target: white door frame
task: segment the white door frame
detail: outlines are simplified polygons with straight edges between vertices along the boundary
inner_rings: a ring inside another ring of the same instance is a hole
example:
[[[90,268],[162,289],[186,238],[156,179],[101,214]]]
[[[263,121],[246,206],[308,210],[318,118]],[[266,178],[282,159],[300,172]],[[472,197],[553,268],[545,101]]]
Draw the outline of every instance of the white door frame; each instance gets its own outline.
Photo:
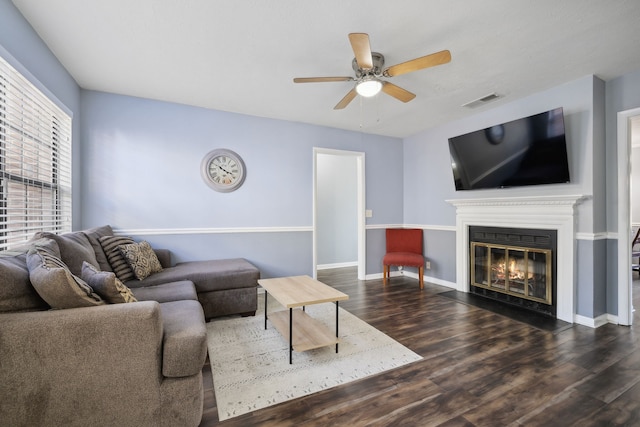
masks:
[[[630,122],[632,117],[640,115],[640,108],[617,112],[617,144],[618,186],[618,302],[618,323],[622,325],[631,325],[633,318],[632,289],[632,278],[630,250],[631,246],[631,196],[630,192],[631,172],[631,129]]]
[[[358,273],[358,280],[365,280],[366,274],[366,257],[365,204],[365,152],[358,152],[341,150],[313,147],[313,234],[313,277],[317,279],[317,173],[317,162],[319,154],[325,154],[341,156],[349,156],[356,158],[357,176],[357,207]]]

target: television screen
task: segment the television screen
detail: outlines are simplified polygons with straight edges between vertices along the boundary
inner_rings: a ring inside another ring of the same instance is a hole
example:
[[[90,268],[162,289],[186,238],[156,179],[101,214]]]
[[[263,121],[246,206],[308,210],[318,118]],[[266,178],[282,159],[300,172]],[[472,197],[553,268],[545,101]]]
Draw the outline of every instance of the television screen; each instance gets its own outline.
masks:
[[[565,183],[570,181],[566,144],[563,112],[562,107],[549,111],[448,139],[456,190],[500,188],[546,184]]]

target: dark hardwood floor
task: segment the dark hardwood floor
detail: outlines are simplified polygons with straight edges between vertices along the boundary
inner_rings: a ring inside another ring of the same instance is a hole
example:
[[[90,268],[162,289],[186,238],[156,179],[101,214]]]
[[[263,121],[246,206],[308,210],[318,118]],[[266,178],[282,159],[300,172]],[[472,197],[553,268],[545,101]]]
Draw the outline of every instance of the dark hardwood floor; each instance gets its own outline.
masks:
[[[209,364],[204,367],[205,406],[201,426],[545,426],[640,426],[640,339],[637,331],[640,326],[640,315],[636,314],[633,328],[608,324],[597,329],[577,325],[550,331],[438,295],[451,289],[426,283],[421,292],[417,280],[403,277],[393,278],[385,288],[380,280],[358,281],[354,267],[319,272],[320,280],[350,295],[350,300],[340,303],[342,307],[395,339],[422,356],[423,360],[374,376],[219,423]],[[634,282],[634,306],[640,307],[640,279]]]

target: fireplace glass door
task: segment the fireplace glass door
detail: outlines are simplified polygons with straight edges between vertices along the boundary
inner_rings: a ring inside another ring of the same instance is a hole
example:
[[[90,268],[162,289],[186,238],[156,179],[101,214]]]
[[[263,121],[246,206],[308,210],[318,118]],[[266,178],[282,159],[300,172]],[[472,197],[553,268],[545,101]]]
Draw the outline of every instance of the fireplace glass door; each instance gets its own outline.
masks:
[[[519,247],[473,242],[471,244],[472,285],[515,296],[551,305],[552,292],[551,250]]]

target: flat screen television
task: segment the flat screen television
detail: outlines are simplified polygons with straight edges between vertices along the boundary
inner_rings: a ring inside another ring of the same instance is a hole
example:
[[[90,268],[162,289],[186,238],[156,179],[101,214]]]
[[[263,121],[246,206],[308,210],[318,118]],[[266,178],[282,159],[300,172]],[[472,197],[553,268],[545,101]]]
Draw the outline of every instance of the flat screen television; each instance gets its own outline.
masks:
[[[552,110],[455,137],[449,138],[449,147],[456,190],[467,190],[514,187],[547,184],[566,183],[570,181],[564,123],[563,108],[557,108]]]

